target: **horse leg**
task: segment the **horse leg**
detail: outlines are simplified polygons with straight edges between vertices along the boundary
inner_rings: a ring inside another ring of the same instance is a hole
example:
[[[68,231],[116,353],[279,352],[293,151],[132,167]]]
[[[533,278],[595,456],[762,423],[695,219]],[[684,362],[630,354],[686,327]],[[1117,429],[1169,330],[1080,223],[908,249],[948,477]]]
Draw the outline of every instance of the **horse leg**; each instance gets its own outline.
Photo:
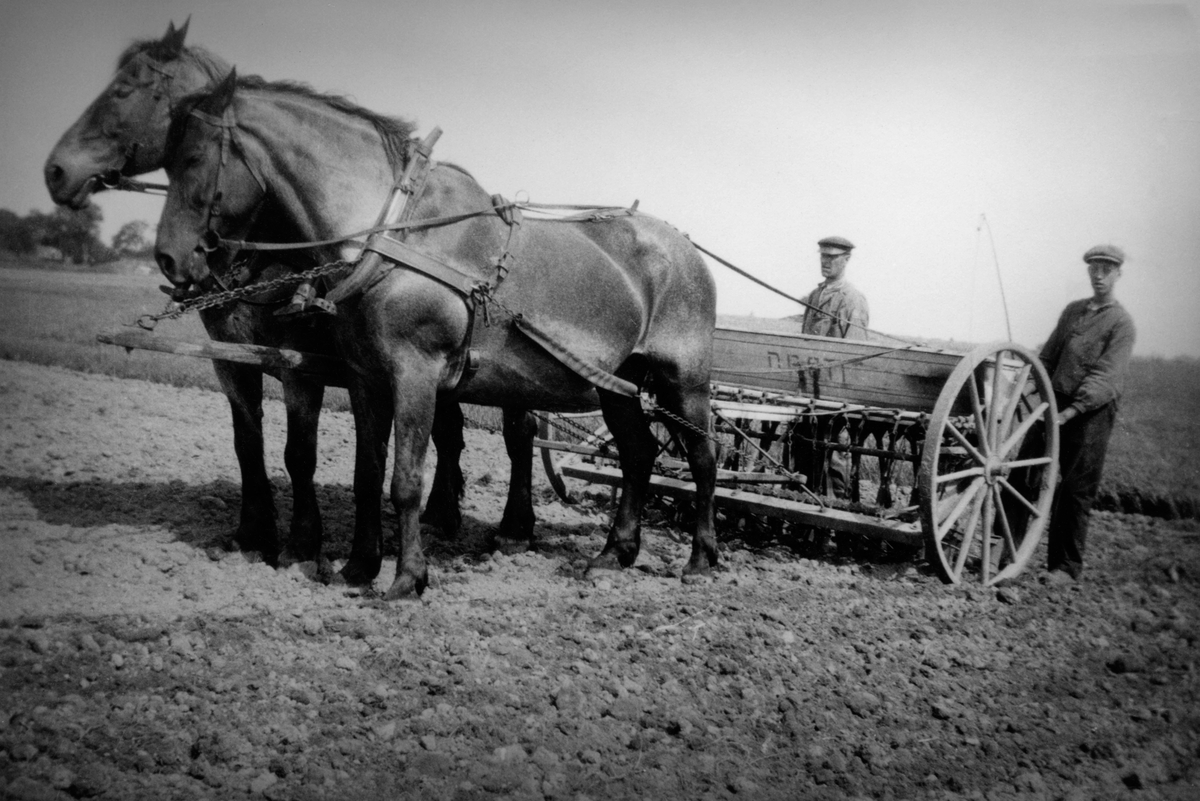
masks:
[[[460,457],[464,447],[463,431],[464,421],[462,410],[458,402],[453,400],[438,400],[433,420],[432,437],[437,454],[437,464],[429,497],[420,521],[438,528],[446,538],[452,538],[458,535],[461,525],[460,503],[464,492],[464,478],[460,463]]]
[[[392,416],[392,396],[386,385],[375,384],[355,375],[350,382],[350,396],[356,431],[356,452],[353,491],[355,499],[355,527],[350,556],[339,574],[351,585],[366,585],[371,583],[378,574],[381,566],[383,545],[381,497]]]
[[[300,376],[293,371],[284,371],[282,378],[284,399],[287,412],[287,436],[284,458],[292,483],[293,505],[288,544],[280,560],[282,564],[319,559],[323,536],[323,527],[315,491],[314,478],[317,460],[318,424],[324,392],[324,385]]]
[[[238,527],[233,536],[234,543],[243,551],[259,551],[267,562],[274,563],[278,555],[278,542],[272,486],[266,474],[263,446],[262,415],[262,371],[255,368],[223,361],[213,361],[214,370],[230,405],[234,436],[234,446],[241,473],[241,507]]]
[[[650,431],[638,398],[630,398],[601,390],[599,394],[603,417],[617,446],[622,472],[621,494],[617,512],[603,549],[589,564],[588,570],[612,570],[633,566],[640,549],[640,519],[657,450],[657,443]]]
[[[524,409],[506,407],[503,411],[503,432],[506,448],[511,464],[511,472],[507,500],[501,523],[492,543],[495,549],[510,554],[528,550],[533,547],[533,531],[535,519],[532,507],[532,484],[533,440],[537,429],[535,417]]]
[[[667,423],[684,445],[696,490],[695,495],[696,523],[690,558],[683,571],[683,575],[708,574],[719,563],[714,521],[717,462],[712,442],[708,435],[710,407],[708,382],[700,382],[696,387],[681,394],[676,389],[678,383],[661,382],[657,400],[664,408],[686,421],[686,425],[667,417]]]
[[[416,599],[428,586],[428,570],[421,539],[419,516],[425,456],[435,415],[436,400],[433,388],[436,384],[436,371],[426,383],[418,380],[416,374],[422,372],[409,363],[392,372],[396,379],[393,394],[395,404],[393,425],[395,445],[392,468],[391,498],[397,517],[399,553],[395,578],[385,595],[386,600]]]

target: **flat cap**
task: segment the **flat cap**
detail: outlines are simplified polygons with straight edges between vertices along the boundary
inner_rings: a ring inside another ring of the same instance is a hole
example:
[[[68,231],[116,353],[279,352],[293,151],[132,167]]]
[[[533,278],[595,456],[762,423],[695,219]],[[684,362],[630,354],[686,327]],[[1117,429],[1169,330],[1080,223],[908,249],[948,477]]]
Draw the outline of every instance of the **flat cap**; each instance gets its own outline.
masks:
[[[822,248],[836,248],[848,252],[856,246],[844,237],[832,236],[819,240],[818,245]]]
[[[1110,262],[1118,266],[1122,265],[1125,259],[1125,254],[1121,248],[1113,245],[1097,245],[1086,252],[1083,257],[1084,262],[1099,261],[1105,261]]]

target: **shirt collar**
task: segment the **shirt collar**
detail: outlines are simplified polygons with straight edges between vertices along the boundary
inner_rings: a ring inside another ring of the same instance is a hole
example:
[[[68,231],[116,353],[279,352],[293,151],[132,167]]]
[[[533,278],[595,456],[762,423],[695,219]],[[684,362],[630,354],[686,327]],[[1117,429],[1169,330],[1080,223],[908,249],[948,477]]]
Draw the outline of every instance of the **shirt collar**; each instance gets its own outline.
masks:
[[[1104,303],[1097,303],[1094,298],[1088,300],[1086,308],[1090,311],[1099,311],[1107,308],[1117,303],[1116,299],[1112,298]]]

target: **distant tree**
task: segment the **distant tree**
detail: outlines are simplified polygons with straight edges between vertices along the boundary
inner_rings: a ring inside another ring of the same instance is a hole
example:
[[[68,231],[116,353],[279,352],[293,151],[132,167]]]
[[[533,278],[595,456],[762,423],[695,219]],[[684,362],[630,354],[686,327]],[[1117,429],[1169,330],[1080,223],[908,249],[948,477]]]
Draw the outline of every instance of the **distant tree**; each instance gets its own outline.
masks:
[[[16,254],[25,255],[33,253],[39,241],[39,237],[35,235],[27,219],[22,217],[7,209],[0,209],[0,249]]]
[[[46,231],[40,243],[56,247],[67,257],[71,259],[77,264],[101,261],[110,252],[99,239],[100,225],[103,218],[102,211],[94,202],[89,201],[81,210],[74,211],[61,207],[56,208],[46,219]]]
[[[142,220],[135,220],[126,223],[117,231],[112,240],[112,249],[117,255],[131,257],[151,255],[152,244],[148,239],[149,224]]]

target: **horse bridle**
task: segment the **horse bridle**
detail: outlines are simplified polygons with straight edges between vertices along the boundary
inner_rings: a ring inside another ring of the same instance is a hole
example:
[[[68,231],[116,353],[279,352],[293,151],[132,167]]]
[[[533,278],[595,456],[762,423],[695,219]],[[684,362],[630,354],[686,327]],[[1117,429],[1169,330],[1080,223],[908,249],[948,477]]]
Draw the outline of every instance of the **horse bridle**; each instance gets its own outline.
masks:
[[[231,152],[235,152],[263,191],[251,215],[248,227],[252,227],[266,201],[268,189],[261,172],[253,162],[238,133],[238,126],[232,105],[226,107],[222,115],[218,117],[196,108],[190,110],[189,115],[209,125],[221,129],[220,156],[213,182],[213,187],[206,213],[205,231],[198,240],[197,249],[205,253],[211,253],[224,247],[224,238],[214,229],[214,220],[221,215],[220,208],[223,197],[221,178]]]
[[[232,272],[238,261],[235,255],[238,249],[227,245],[227,240],[215,229],[215,222],[221,215],[221,205],[223,198],[221,179],[231,152],[235,153],[259,186],[261,194],[246,224],[248,229],[252,228],[267,200],[268,188],[261,171],[253,161],[238,132],[238,126],[233,106],[228,104],[220,117],[196,108],[189,109],[188,115],[221,130],[220,154],[212,184],[212,190],[207,206],[204,232],[198,238],[195,250],[206,254],[206,261],[210,255],[220,250],[231,252],[228,269]],[[211,267],[209,273],[222,290],[230,289],[226,285],[229,275],[224,281]]]
[[[118,134],[105,132],[107,137],[118,140],[122,161],[120,165],[93,176],[93,180],[106,189],[130,189],[136,191],[143,191],[147,188],[160,189],[157,185],[142,185],[129,182],[129,169],[142,143],[134,138],[125,139]],[[143,90],[150,86],[151,100],[156,104],[166,97],[168,118],[174,111],[175,105],[173,88],[174,73],[162,68],[156,60],[143,51],[136,55],[130,62],[143,64],[155,75],[151,80],[133,84],[134,89]]]

